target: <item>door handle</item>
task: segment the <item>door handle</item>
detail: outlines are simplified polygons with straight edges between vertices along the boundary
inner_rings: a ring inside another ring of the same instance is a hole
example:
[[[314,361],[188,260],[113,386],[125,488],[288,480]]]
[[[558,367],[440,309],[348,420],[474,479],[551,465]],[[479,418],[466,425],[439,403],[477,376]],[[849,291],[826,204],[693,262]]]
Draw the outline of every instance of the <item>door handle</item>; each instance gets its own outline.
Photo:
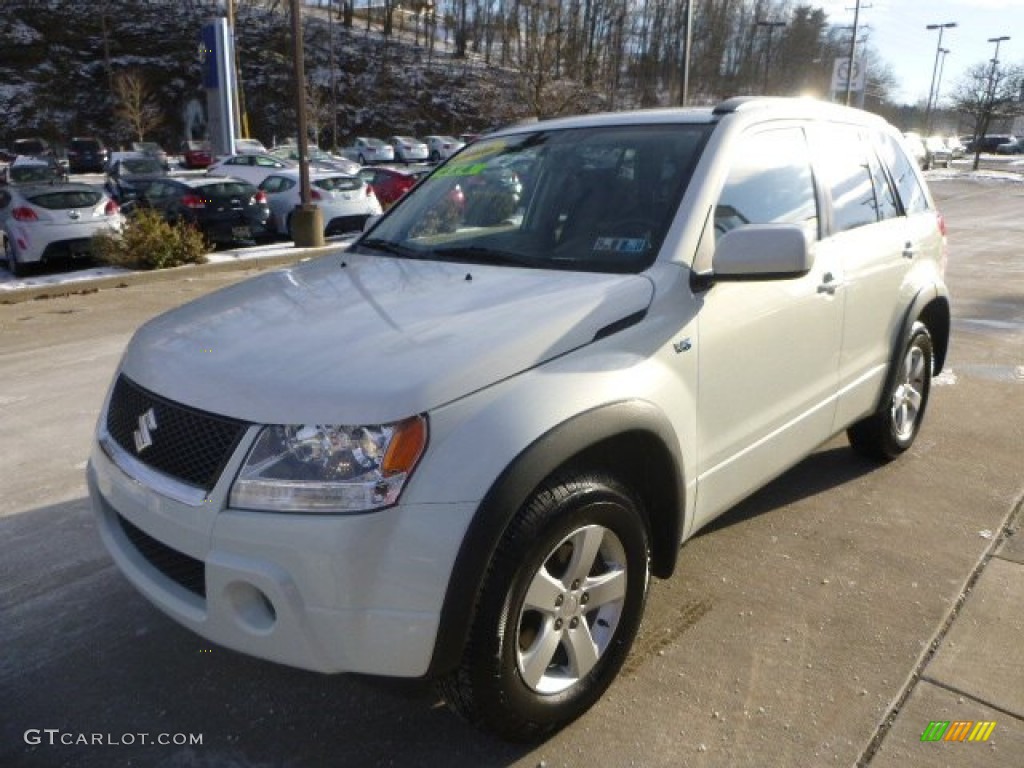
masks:
[[[905,243],[904,248],[901,254],[903,258],[909,259],[913,259],[916,254],[916,250],[913,243],[909,241]]]
[[[831,272],[826,272],[822,278],[822,283],[818,285],[817,292],[820,293],[824,293],[830,295],[834,295],[837,289],[842,286],[842,281],[837,281]]]

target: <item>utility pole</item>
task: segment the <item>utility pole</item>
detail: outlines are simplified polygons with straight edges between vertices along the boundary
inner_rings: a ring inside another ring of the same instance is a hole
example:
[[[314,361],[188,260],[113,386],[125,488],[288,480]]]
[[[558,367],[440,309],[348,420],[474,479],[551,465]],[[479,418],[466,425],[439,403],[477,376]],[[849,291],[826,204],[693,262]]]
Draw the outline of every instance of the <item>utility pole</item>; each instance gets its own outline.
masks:
[[[300,204],[294,210],[291,216],[291,227],[295,246],[300,247],[320,246],[324,244],[323,220],[321,210],[311,202],[308,156],[308,132],[306,114],[306,93],[304,69],[304,52],[300,0],[291,0],[293,47],[293,64],[298,134],[297,138],[300,190]]]
[[[333,6],[335,0],[329,0],[328,5],[329,37],[329,55],[330,77],[331,101],[332,127],[332,148],[338,146],[337,129],[337,103],[335,61],[334,16]]]
[[[693,0],[687,0],[685,20],[686,28],[684,42],[685,47],[684,52],[681,106],[686,106],[689,98],[689,90],[690,70],[692,39],[693,13]]]
[[[854,15],[854,19],[848,58],[848,74],[845,91],[844,105],[849,106],[850,104],[852,84],[854,77],[854,66],[856,50],[856,46],[859,23],[859,15],[861,7],[861,0],[856,0]]]
[[[756,25],[768,28],[768,38],[765,59],[762,94],[767,96],[768,82],[768,75],[770,63],[772,37],[774,29],[787,26],[785,21],[773,21],[757,20]]]

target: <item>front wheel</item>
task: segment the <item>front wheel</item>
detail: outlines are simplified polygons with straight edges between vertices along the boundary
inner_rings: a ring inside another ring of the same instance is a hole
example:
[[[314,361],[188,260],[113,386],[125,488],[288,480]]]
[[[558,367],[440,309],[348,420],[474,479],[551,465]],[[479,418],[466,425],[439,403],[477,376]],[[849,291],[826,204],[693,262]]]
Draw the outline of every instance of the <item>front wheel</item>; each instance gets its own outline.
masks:
[[[896,374],[885,399],[876,412],[848,428],[847,434],[854,451],[875,460],[888,461],[898,457],[912,445],[921,426],[929,396],[933,363],[933,346],[927,327],[920,323],[914,323]]]
[[[574,476],[541,488],[514,518],[494,555],[461,666],[439,682],[440,692],[450,707],[468,720],[516,741],[537,740],[570,723],[594,704],[615,678],[625,659],[640,625],[649,577],[649,544],[647,527],[640,501],[614,479],[601,476]]]

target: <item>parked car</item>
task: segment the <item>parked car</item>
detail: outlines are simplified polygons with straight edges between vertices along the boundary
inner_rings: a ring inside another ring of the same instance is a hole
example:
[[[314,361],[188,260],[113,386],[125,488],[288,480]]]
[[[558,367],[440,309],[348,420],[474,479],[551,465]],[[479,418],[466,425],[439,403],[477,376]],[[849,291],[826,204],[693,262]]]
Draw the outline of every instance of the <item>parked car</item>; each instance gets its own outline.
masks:
[[[385,141],[393,148],[394,156],[394,160],[408,164],[411,162],[423,162],[427,160],[429,156],[429,150],[426,144],[413,137],[396,135],[390,137]]]
[[[620,112],[514,126],[483,137],[434,171],[347,249],[239,283],[145,324],[128,345],[103,406],[86,475],[102,540],[126,577],[167,615],[221,646],[308,670],[433,678],[450,706],[508,738],[538,740],[565,726],[597,702],[622,667],[640,625],[650,578],[674,573],[683,543],[731,507],[845,429],[855,452],[886,462],[909,450],[922,427],[933,375],[943,370],[950,329],[944,222],[898,131],[873,114],[811,100],[742,98],[699,109]],[[537,170],[513,216],[499,194],[488,225],[448,219],[452,190],[512,155],[531,158]],[[901,470],[911,482],[926,474],[924,450]]]
[[[211,176],[236,178],[245,180],[257,186],[269,175],[291,167],[291,164],[268,154],[237,154],[227,156],[218,160],[207,168],[207,175]]]
[[[359,175],[367,184],[371,184],[382,208],[387,209],[425,176],[430,170],[419,170],[397,169],[376,166],[363,168],[359,171]]]
[[[133,210],[139,197],[144,194],[153,181],[167,176],[167,172],[162,164],[156,158],[138,153],[118,153],[107,167],[106,192],[121,205],[123,212],[127,214]]]
[[[70,173],[103,173],[109,158],[109,151],[99,139],[88,137],[75,137],[68,143],[67,154]]]
[[[917,132],[906,132],[903,134],[905,146],[909,151],[919,168],[924,169],[928,166],[928,152],[923,139]]]
[[[1024,151],[1024,139],[1014,138],[998,145],[995,150],[997,154],[1005,155],[1020,154]]]
[[[132,149],[133,151],[154,159],[167,171],[170,171],[170,166],[168,154],[158,143],[154,142],[143,141],[141,142],[132,142]]]
[[[347,157],[356,161],[361,165],[367,165],[372,163],[391,162],[395,160],[394,149],[390,145],[379,139],[373,138],[360,137],[356,139],[355,144],[344,152]]]
[[[0,188],[0,225],[7,268],[15,276],[20,275],[26,265],[41,263],[60,258],[88,258],[92,253],[92,237],[102,232],[119,233],[124,223],[117,203],[91,185],[58,182],[42,184],[8,185]]]
[[[321,209],[325,229],[324,234],[329,236],[361,230],[370,216],[381,214],[382,208],[372,187],[359,177],[333,172],[318,171],[310,174],[310,189],[312,201]],[[288,169],[270,175],[259,186],[266,196],[270,210],[268,228],[273,232],[292,238],[291,216],[300,202],[299,169]]]
[[[215,244],[247,243],[268,238],[271,233],[265,227],[270,214],[265,194],[249,182],[237,179],[212,177],[186,178],[167,177],[150,181],[137,201],[138,207],[155,209],[170,223],[184,222],[191,224],[200,230],[209,241]]]
[[[444,135],[430,135],[423,138],[428,147],[428,154],[430,162],[436,163],[447,159],[465,145],[465,142],[450,136]]]
[[[354,175],[358,173],[361,166],[354,161],[347,158],[334,155],[327,152],[315,145],[311,144],[307,147],[308,161],[311,169],[317,169],[341,172],[347,175]],[[296,144],[283,144],[270,149],[270,154],[277,158],[293,164],[298,164],[298,148]]]
[[[35,137],[28,138],[16,139],[13,144],[13,151],[16,156],[34,156],[55,155],[55,152],[46,139]]]
[[[249,138],[238,138],[234,140],[236,154],[267,154],[268,150],[262,142],[257,139]]]
[[[1015,136],[1008,134],[989,134],[982,137],[973,137],[967,144],[967,153],[974,153],[979,152],[992,154],[996,153],[998,148],[1002,144],[1017,140]]]
[[[939,167],[950,168],[952,159],[952,152],[948,146],[944,137],[936,135],[933,135],[924,140],[924,144],[926,152],[925,169],[929,169]]]
[[[950,136],[946,138],[946,144],[951,153],[952,159],[962,159],[965,155],[965,146],[960,137],[956,136]]]
[[[186,169],[199,169],[206,168],[214,162],[214,155],[212,145],[206,141],[185,141],[182,146],[181,150],[182,154],[182,161]]]
[[[19,155],[7,166],[0,171],[0,184],[31,184],[47,182],[64,182],[68,181],[66,170],[51,156],[46,155],[34,156],[27,156]]]

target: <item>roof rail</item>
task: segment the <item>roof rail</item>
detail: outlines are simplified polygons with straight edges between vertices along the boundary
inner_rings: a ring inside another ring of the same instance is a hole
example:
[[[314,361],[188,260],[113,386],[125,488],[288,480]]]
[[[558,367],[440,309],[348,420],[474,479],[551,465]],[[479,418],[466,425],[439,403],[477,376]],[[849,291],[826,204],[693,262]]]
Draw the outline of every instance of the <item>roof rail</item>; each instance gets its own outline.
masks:
[[[754,102],[760,102],[764,100],[764,97],[750,96],[737,96],[725,100],[716,105],[712,113],[714,115],[721,115],[733,113],[737,111],[745,105]]]

